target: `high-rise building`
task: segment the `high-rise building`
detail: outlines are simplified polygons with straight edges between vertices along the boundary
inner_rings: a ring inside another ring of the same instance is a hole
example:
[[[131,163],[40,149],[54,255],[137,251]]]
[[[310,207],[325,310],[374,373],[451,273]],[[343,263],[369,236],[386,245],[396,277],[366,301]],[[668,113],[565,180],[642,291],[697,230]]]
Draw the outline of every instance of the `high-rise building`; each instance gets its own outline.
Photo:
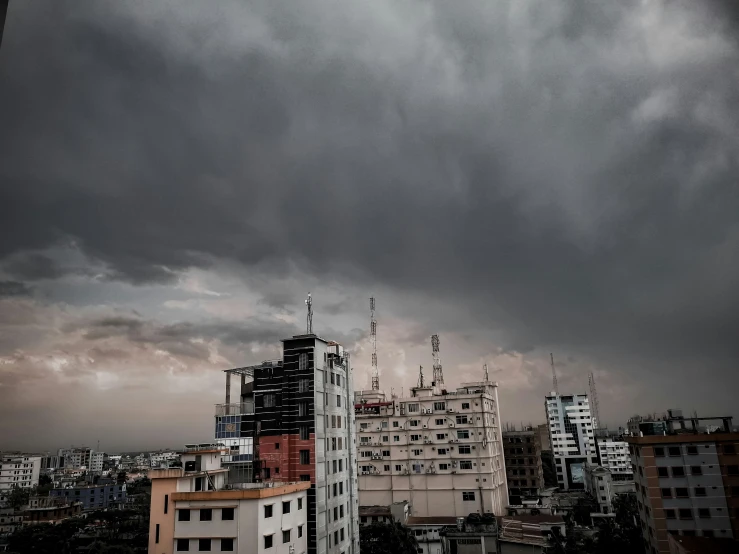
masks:
[[[42,457],[25,454],[15,453],[0,453],[0,503],[4,503],[8,495],[13,488],[31,489],[38,484],[40,473]]]
[[[609,471],[613,481],[633,481],[633,469],[629,452],[628,443],[615,437],[597,437],[597,443],[601,466]]]
[[[733,539],[739,538],[739,433],[723,432],[712,434],[689,433],[659,436],[627,437],[634,470],[640,522],[647,551],[653,554],[666,554],[670,552],[668,534]]]
[[[542,461],[542,448],[539,430],[535,427],[526,430],[516,431],[503,431],[503,442],[505,457],[505,462],[508,484],[508,492],[510,496],[537,496],[544,487],[544,473]]]
[[[584,489],[584,471],[586,463],[597,464],[598,460],[594,434],[594,424],[591,417],[589,401],[587,394],[565,395],[559,395],[553,392],[545,399],[545,407],[554,459],[558,485],[563,490]]]
[[[256,366],[227,371],[226,402],[216,407],[216,439],[228,449],[224,467],[229,469],[230,482],[288,483],[293,482],[311,483],[307,493],[307,538],[308,552],[342,553],[349,554],[359,552],[357,480],[355,473],[355,452],[353,392],[353,378],[348,355],[339,344],[321,339],[313,334],[305,334],[283,340],[283,358]],[[238,403],[231,403],[231,378],[234,374],[242,378]]]
[[[410,397],[386,397],[382,391],[359,391],[355,393],[355,403],[358,443],[359,496],[361,506],[390,506],[397,502],[408,501],[413,517],[467,516],[471,513],[503,515],[508,499],[497,389],[497,382],[464,383],[453,392],[434,387],[414,387]]]

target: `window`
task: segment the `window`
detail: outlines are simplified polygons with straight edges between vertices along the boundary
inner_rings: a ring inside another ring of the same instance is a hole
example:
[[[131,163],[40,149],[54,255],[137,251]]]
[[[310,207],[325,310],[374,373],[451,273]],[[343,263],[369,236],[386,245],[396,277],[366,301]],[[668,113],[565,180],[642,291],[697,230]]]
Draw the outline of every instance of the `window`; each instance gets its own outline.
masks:
[[[414,427],[419,425],[419,420],[410,420],[409,423],[410,426]]]
[[[381,441],[384,442],[389,442],[389,436],[384,435],[381,437]]]
[[[160,524],[156,524],[155,533],[155,543],[159,544],[160,532]],[[0,522],[2,522],[5,520],[1,519],[0,518]]]
[[[706,489],[703,487],[695,487],[694,490],[694,494],[696,497],[705,496],[706,496]]]
[[[705,537],[714,537],[715,535],[713,530],[703,530],[701,534]]]
[[[211,550],[211,539],[205,538],[206,539],[202,538],[198,539],[198,550],[202,552],[206,552]]]
[[[700,466],[691,466],[691,474],[694,475],[702,475],[702,467]]]
[[[382,456],[390,457],[390,451],[388,450],[382,450]]]
[[[310,463],[310,451],[308,450],[300,450],[300,464],[302,465],[306,465]]]
[[[415,434],[413,434],[409,436],[411,441],[416,441],[420,440],[420,435]]]
[[[273,517],[273,505],[267,505],[265,506],[264,507],[264,516],[265,518],[269,518]]]
[[[395,471],[400,471],[402,470],[402,466],[400,465],[395,465]]]
[[[298,391],[299,393],[303,393],[310,392],[310,380],[308,379],[299,379],[298,382]]]
[[[460,425],[463,424],[467,424],[468,422],[467,416],[465,415],[459,415],[457,416],[456,417],[456,423]]]
[[[689,455],[697,455],[698,453],[698,448],[695,446],[687,446],[686,448],[688,456]]]
[[[439,465],[439,469],[442,470],[448,470],[449,468],[449,464],[444,463],[440,463]]]
[[[688,498],[689,496],[688,489],[686,488],[675,488],[675,496],[678,498]]]
[[[285,501],[283,502],[282,503],[282,514],[286,514],[290,513],[291,509],[291,501]]]
[[[393,427],[395,428],[399,427],[399,422],[397,421],[393,421]]]
[[[739,475],[739,465],[728,465],[727,467],[727,471],[729,475]]]
[[[732,444],[725,444],[723,447],[723,453],[726,454],[735,454],[736,452],[735,446]]]
[[[411,413],[419,412],[419,404],[417,403],[408,403],[407,406],[408,412]]]
[[[445,436],[445,434],[441,433],[437,434],[436,435],[437,440],[444,440]]]
[[[273,535],[265,535],[264,538],[264,548],[267,549],[272,548],[273,544]]]
[[[704,519],[708,518],[712,518],[711,517],[710,509],[706,508],[699,508],[698,511],[699,517]]]
[[[263,406],[266,407],[274,407],[275,405],[275,395],[273,394],[264,394],[263,397]]]
[[[394,435],[393,437],[393,441],[395,442],[399,442],[400,438],[398,435]]]
[[[222,508],[221,511],[221,519],[225,521],[228,520],[234,520],[234,508]]]
[[[672,498],[672,489],[670,488],[662,488],[661,491],[661,496],[664,498]]]
[[[304,401],[300,401],[302,402],[298,402],[298,416],[308,416],[308,403]]]
[[[446,409],[446,407],[445,402],[434,402],[434,404],[433,406],[435,411],[442,411]]]
[[[334,497],[337,496],[337,483],[334,483],[333,486],[333,495]]]
[[[339,482],[339,493],[340,495],[343,494],[343,481],[341,482]]]
[[[674,509],[665,509],[664,511],[667,519],[674,519],[676,518],[675,511]]]
[[[680,447],[669,447],[668,450],[669,456],[680,456],[681,454]]]
[[[344,517],[344,506],[342,503],[339,508],[339,517],[342,518]]]
[[[460,453],[458,454],[469,454],[471,453],[471,449],[469,445],[461,445],[463,446],[459,446],[458,452]]]
[[[297,509],[300,510],[303,508],[303,499],[304,498],[300,497],[297,500]]]
[[[421,456],[422,452],[423,451],[419,449],[415,449],[413,450],[412,451],[414,456]]]
[[[176,540],[176,551],[181,552],[185,551],[189,551],[189,539],[183,539],[181,538]]]
[[[303,526],[301,525],[299,526],[298,527],[298,538],[301,538],[303,534]]]
[[[164,514],[167,514],[168,512],[168,494],[165,494],[164,497]],[[93,488],[93,492],[94,494],[94,490]],[[102,492],[101,489],[100,492]]]
[[[674,466],[670,469],[672,469],[672,476],[675,477],[684,477],[685,475],[685,471],[683,467],[681,466]]]
[[[446,455],[447,453],[447,449],[445,448],[441,448],[437,449],[437,454],[442,455]]]
[[[299,370],[306,370],[308,367],[308,358],[306,353],[301,353],[299,356]]]
[[[664,448],[662,447],[655,447],[654,450],[655,457],[663,457],[665,454]]]
[[[310,482],[311,478],[310,475],[302,474],[300,477],[300,481],[305,482]]]
[[[462,409],[468,409],[470,408],[470,404],[468,403],[462,403]]]
[[[469,460],[463,460],[459,462],[459,465],[460,469],[472,469],[472,462]]]
[[[462,495],[462,500],[465,501],[474,501],[475,499],[475,493],[473,492],[463,492]]]
[[[458,430],[457,433],[457,438],[460,439],[468,439],[469,437],[469,431],[467,430]]]
[[[444,419],[436,419],[435,422],[436,425],[444,425]]]
[[[390,465],[386,465],[388,464],[384,465],[384,469],[382,470],[386,471],[390,471]]]
[[[199,510],[200,514],[200,521],[211,521],[212,519],[212,509],[201,509]]]
[[[341,395],[337,395],[336,397],[337,399],[337,407],[341,407]]]
[[[186,509],[179,509],[178,512],[178,521],[190,521],[190,510]]]
[[[222,538],[220,541],[220,550],[223,552],[230,552],[234,550],[234,539],[232,538]]]
[[[291,530],[283,530],[282,533],[282,540],[283,544],[286,543],[290,542],[291,538]]]

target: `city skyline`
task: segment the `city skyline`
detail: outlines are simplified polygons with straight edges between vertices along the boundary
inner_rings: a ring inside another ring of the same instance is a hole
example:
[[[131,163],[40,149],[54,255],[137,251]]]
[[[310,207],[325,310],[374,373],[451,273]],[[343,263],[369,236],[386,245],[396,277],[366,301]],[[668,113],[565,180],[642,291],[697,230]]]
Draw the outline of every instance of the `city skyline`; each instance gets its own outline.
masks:
[[[543,423],[543,398],[552,390],[549,354],[554,353],[561,393],[587,393],[591,370],[598,385],[600,415],[608,426],[625,426],[629,416],[676,408],[707,415],[736,414],[739,306],[739,195],[736,185],[739,118],[733,73],[739,62],[735,13],[730,2],[548,2],[379,2],[356,4],[223,1],[218,11],[197,1],[89,3],[62,1],[10,3],[0,51],[0,360],[0,443],[27,451],[101,442],[101,450],[151,449],[210,438],[214,405],[222,401],[222,370],[280,357],[279,340],[305,331],[305,297],[312,292],[315,332],[351,351],[357,389],[370,388],[369,296],[375,297],[380,388],[400,394],[416,384],[419,366],[432,375],[431,334],[438,335],[447,388],[482,378],[484,362],[499,385],[501,421]]]

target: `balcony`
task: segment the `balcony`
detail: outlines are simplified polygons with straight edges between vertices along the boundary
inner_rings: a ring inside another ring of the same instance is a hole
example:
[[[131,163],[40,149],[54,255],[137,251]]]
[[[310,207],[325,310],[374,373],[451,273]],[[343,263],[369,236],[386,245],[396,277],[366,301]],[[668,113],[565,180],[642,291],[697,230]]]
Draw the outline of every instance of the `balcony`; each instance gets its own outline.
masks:
[[[215,414],[217,417],[222,416],[233,416],[247,414],[254,414],[254,402],[242,402],[240,403],[218,404],[215,405]]]

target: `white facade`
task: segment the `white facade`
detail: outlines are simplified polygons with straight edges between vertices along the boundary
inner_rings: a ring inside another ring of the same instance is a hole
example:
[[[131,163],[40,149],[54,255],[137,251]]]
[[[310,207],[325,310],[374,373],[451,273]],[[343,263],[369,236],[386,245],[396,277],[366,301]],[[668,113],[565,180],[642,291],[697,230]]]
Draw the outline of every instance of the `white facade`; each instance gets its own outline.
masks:
[[[584,470],[586,464],[598,464],[598,459],[594,435],[594,423],[591,416],[589,401],[587,394],[571,395],[558,395],[554,393],[546,397],[545,407],[559,488],[564,490],[577,489],[584,489]]]
[[[178,461],[180,457],[178,453],[170,451],[165,451],[163,452],[153,452],[149,454],[149,462],[151,468],[164,468],[168,467],[169,463],[173,462]]]
[[[491,382],[464,383],[456,392],[437,391],[431,388],[415,388],[411,397],[386,399],[384,393],[376,391],[360,391],[355,393],[357,441],[357,459],[360,505],[365,506],[388,506],[396,502],[408,501],[413,516],[466,516],[472,513],[493,513],[501,516],[508,501],[508,496],[500,424],[497,384]]]
[[[0,456],[0,502],[4,502],[9,491],[16,487],[20,488],[29,489],[38,485],[41,465],[41,456],[30,456],[21,454],[15,455],[5,455]]]
[[[619,441],[609,438],[605,439],[598,439],[598,447],[600,455],[600,465],[609,470],[615,480],[633,480],[633,470],[628,445],[625,441]]]
[[[74,447],[67,449],[59,449],[58,453],[58,457],[63,459],[63,467],[67,469],[82,469],[94,472],[102,472],[103,467],[104,453],[95,451],[86,447]]]

